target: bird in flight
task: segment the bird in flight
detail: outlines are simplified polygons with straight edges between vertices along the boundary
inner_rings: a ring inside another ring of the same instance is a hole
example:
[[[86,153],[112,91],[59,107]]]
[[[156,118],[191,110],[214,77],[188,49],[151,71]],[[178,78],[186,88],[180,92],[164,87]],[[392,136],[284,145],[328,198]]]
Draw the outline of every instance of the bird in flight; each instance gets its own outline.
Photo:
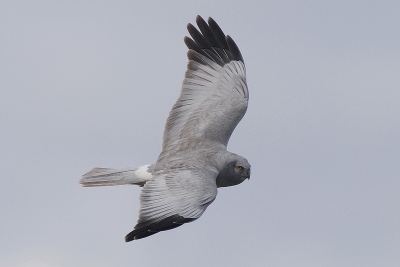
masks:
[[[250,178],[250,165],[245,157],[227,151],[227,145],[231,134],[246,112],[249,98],[243,58],[236,44],[230,36],[226,36],[216,22],[210,17],[206,23],[201,16],[197,16],[196,21],[199,31],[190,23],[186,26],[191,37],[185,37],[184,41],[188,48],[187,56],[189,60],[180,95],[169,114],[164,131],[162,149],[156,163],[134,168],[117,169],[95,168],[82,176],[79,182],[84,187],[132,184],[141,186],[139,218],[135,227],[125,238],[126,242],[147,237],[157,233],[175,228],[199,218],[216,197],[218,188],[237,185]]]

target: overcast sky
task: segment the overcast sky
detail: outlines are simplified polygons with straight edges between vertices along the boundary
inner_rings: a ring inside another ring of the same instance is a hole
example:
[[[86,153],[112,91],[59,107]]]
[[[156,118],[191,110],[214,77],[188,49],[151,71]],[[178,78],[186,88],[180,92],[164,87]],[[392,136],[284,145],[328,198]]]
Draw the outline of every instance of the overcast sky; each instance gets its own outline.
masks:
[[[0,266],[58,267],[71,266],[291,266],[295,267],[346,266],[400,266],[400,1],[214,1],[0,1]],[[155,162],[160,152],[164,125],[169,111],[179,94],[187,62],[184,40],[187,22],[194,23],[197,14],[215,19],[226,34],[232,36],[242,52],[246,65],[250,99],[247,113],[232,135],[228,149],[246,157],[252,165],[252,178],[238,186],[220,189],[216,200],[198,221],[141,240],[125,243],[124,236],[133,229],[138,217],[140,188],[132,186],[83,188],[77,183],[80,176],[94,167],[133,167]]]

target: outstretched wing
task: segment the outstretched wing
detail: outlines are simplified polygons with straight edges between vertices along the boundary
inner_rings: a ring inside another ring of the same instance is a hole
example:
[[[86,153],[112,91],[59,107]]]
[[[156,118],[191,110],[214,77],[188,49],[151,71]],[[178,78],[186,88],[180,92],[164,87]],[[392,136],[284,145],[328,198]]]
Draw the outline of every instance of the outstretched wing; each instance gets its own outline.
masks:
[[[186,36],[184,40],[189,50],[187,55],[189,60],[180,96],[170,112],[164,132],[163,151],[167,150],[182,138],[199,137],[216,141],[226,146],[234,129],[246,112],[248,103],[249,95],[246,82],[244,61],[238,47],[230,37],[225,35],[215,21],[209,18],[207,23],[198,15],[196,21],[201,33],[192,25],[188,23],[188,30],[193,40]]]
[[[140,198],[141,206],[139,214],[139,219],[133,231],[127,234],[125,238],[126,242],[146,237],[162,231],[169,230],[175,228],[199,218],[215,198],[217,194],[217,189],[215,181],[217,173],[212,171],[202,170],[194,169],[176,170],[156,176],[154,179],[146,183],[142,190]]]

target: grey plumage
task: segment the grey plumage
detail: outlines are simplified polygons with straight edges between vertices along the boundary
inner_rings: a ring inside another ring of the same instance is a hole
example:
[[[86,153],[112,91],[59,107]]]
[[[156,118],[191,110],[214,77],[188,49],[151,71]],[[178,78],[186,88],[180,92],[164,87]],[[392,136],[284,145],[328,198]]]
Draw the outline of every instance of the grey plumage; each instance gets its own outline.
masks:
[[[143,186],[140,197],[141,206],[137,226],[124,238],[127,242],[149,236],[161,231],[169,230],[199,218],[216,197],[218,187],[225,187],[239,184],[250,177],[250,165],[246,159],[226,150],[229,139],[233,131],[246,112],[249,98],[243,58],[233,39],[225,35],[215,21],[209,18],[208,24],[198,15],[196,21],[200,31],[189,23],[187,27],[192,39],[186,36],[184,40],[189,50],[187,54],[189,60],[180,96],[172,108],[166,123],[164,132],[162,150],[155,164],[119,170],[96,168],[82,176],[80,183],[84,186],[95,186],[129,184]]]
[[[151,165],[140,166],[142,167],[120,169],[100,168],[94,168],[90,171],[82,176],[80,182],[84,187],[103,186],[118,185],[133,184],[141,186],[144,186],[145,183],[152,178],[151,174],[156,164],[149,164]]]

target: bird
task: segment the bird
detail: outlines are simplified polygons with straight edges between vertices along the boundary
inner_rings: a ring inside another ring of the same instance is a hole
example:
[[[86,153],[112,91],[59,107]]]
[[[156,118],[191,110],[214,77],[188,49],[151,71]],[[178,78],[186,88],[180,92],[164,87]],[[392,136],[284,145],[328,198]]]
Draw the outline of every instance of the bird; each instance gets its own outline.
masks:
[[[217,196],[217,188],[235,186],[250,178],[251,166],[246,158],[234,153],[227,151],[227,144],[232,133],[247,111],[249,95],[246,79],[246,70],[242,55],[233,39],[224,33],[216,22],[209,16],[208,23],[200,16],[196,16],[196,22],[198,29],[190,23],[186,26],[191,37],[184,36],[184,42],[188,48],[187,55],[188,61],[180,95],[170,112],[166,122],[163,137],[162,150],[155,163],[133,168],[118,169],[102,168],[94,168],[82,176],[78,182],[85,187],[133,184],[141,187],[139,218],[133,230],[124,237],[126,242],[147,237],[162,231],[170,230],[198,219]]]

